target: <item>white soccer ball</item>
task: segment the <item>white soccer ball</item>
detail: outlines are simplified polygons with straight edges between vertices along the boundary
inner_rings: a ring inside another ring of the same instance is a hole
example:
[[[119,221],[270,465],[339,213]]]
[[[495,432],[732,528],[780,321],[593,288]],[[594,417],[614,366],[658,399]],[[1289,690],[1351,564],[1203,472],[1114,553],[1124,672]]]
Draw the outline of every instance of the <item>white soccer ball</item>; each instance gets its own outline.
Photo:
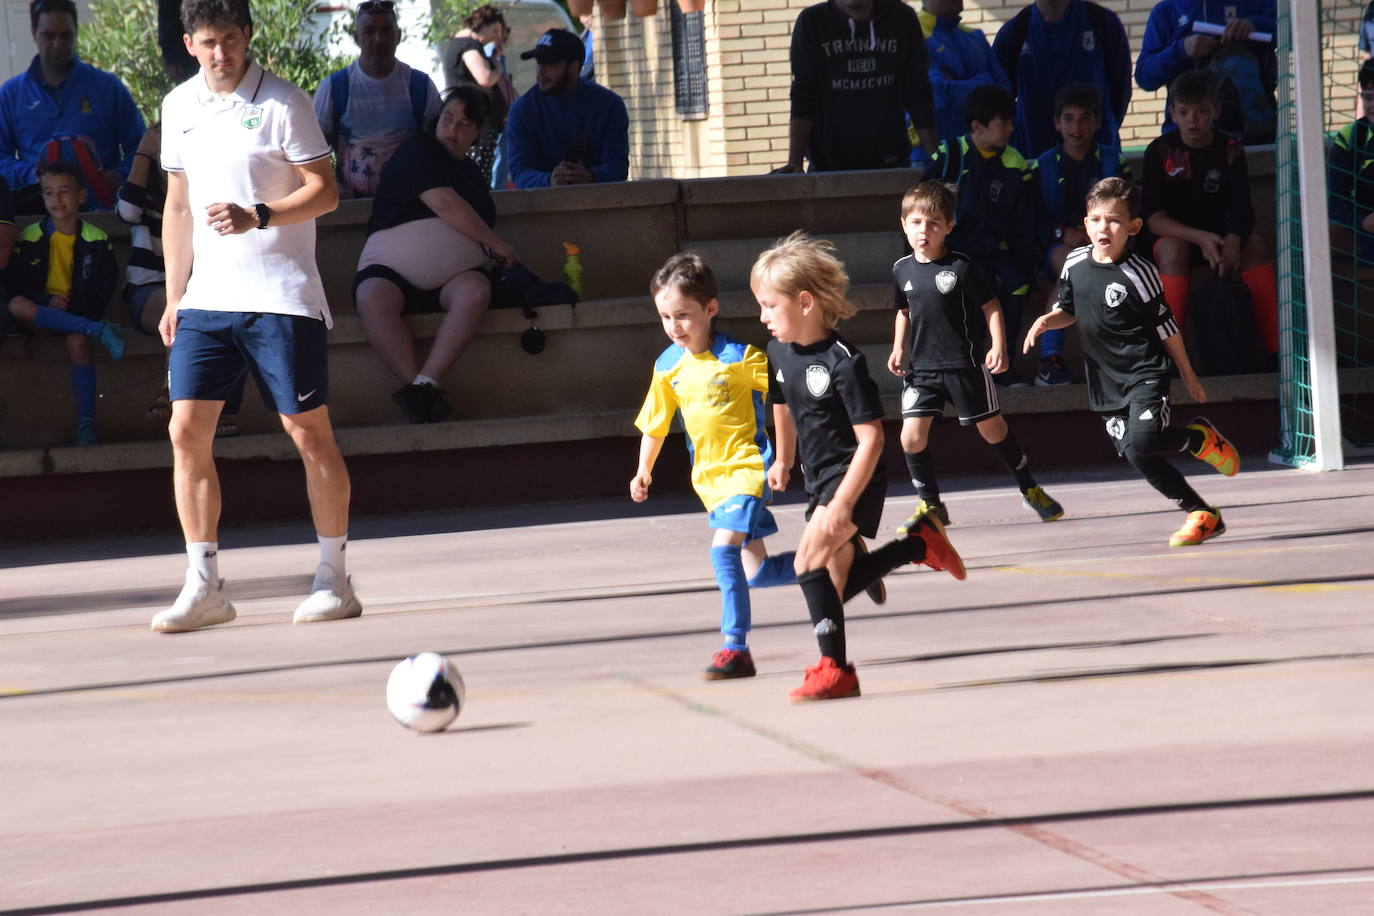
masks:
[[[437,653],[425,652],[406,658],[395,666],[388,679],[386,694],[387,706],[394,718],[405,727],[422,732],[435,732],[443,730],[458,717],[466,702],[464,681],[455,667],[445,658]]]

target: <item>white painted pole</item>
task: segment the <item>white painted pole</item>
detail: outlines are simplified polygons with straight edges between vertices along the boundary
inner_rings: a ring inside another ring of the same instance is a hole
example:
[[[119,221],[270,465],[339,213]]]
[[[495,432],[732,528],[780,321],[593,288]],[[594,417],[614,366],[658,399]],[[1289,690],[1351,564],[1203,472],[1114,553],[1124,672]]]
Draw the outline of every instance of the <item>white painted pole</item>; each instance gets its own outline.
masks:
[[[1291,13],[1297,147],[1300,181],[1301,227],[1307,307],[1308,349],[1315,455],[1308,467],[1313,470],[1341,470],[1344,466],[1341,431],[1329,241],[1320,44],[1319,0],[1289,0]]]

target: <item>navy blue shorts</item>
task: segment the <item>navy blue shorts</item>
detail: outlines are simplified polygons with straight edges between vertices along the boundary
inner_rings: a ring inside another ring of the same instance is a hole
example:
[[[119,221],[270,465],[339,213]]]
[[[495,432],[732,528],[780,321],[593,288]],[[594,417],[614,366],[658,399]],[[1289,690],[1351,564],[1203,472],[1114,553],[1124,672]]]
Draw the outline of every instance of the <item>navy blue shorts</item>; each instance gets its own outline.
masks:
[[[226,401],[226,405],[238,403],[247,373],[251,372],[266,404],[273,406],[279,414],[294,415],[325,405],[328,400],[327,333],[324,322],[315,318],[267,313],[185,309],[178,311],[178,322],[169,360],[169,399],[174,400]]]

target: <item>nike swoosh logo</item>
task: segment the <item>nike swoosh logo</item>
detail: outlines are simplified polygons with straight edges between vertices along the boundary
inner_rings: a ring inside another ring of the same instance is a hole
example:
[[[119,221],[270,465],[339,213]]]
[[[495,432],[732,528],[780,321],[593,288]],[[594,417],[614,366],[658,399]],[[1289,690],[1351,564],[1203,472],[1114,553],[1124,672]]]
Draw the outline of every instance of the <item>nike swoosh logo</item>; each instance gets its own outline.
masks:
[[[187,133],[194,129],[194,127],[195,126],[183,129],[183,134]]]
[[[298,403],[301,403],[309,399],[312,395],[316,393],[317,389],[312,389],[311,391],[304,394],[298,394],[297,397]]]

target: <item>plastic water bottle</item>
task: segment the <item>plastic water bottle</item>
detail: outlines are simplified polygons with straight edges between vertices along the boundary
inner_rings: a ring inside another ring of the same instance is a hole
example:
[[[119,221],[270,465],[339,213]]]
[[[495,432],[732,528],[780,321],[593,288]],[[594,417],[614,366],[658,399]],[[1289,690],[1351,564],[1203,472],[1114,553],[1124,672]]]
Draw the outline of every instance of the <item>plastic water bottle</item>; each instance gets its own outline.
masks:
[[[563,269],[563,281],[575,291],[580,300],[583,296],[583,271],[580,259],[580,246],[574,243],[563,242],[563,246],[566,257]]]

